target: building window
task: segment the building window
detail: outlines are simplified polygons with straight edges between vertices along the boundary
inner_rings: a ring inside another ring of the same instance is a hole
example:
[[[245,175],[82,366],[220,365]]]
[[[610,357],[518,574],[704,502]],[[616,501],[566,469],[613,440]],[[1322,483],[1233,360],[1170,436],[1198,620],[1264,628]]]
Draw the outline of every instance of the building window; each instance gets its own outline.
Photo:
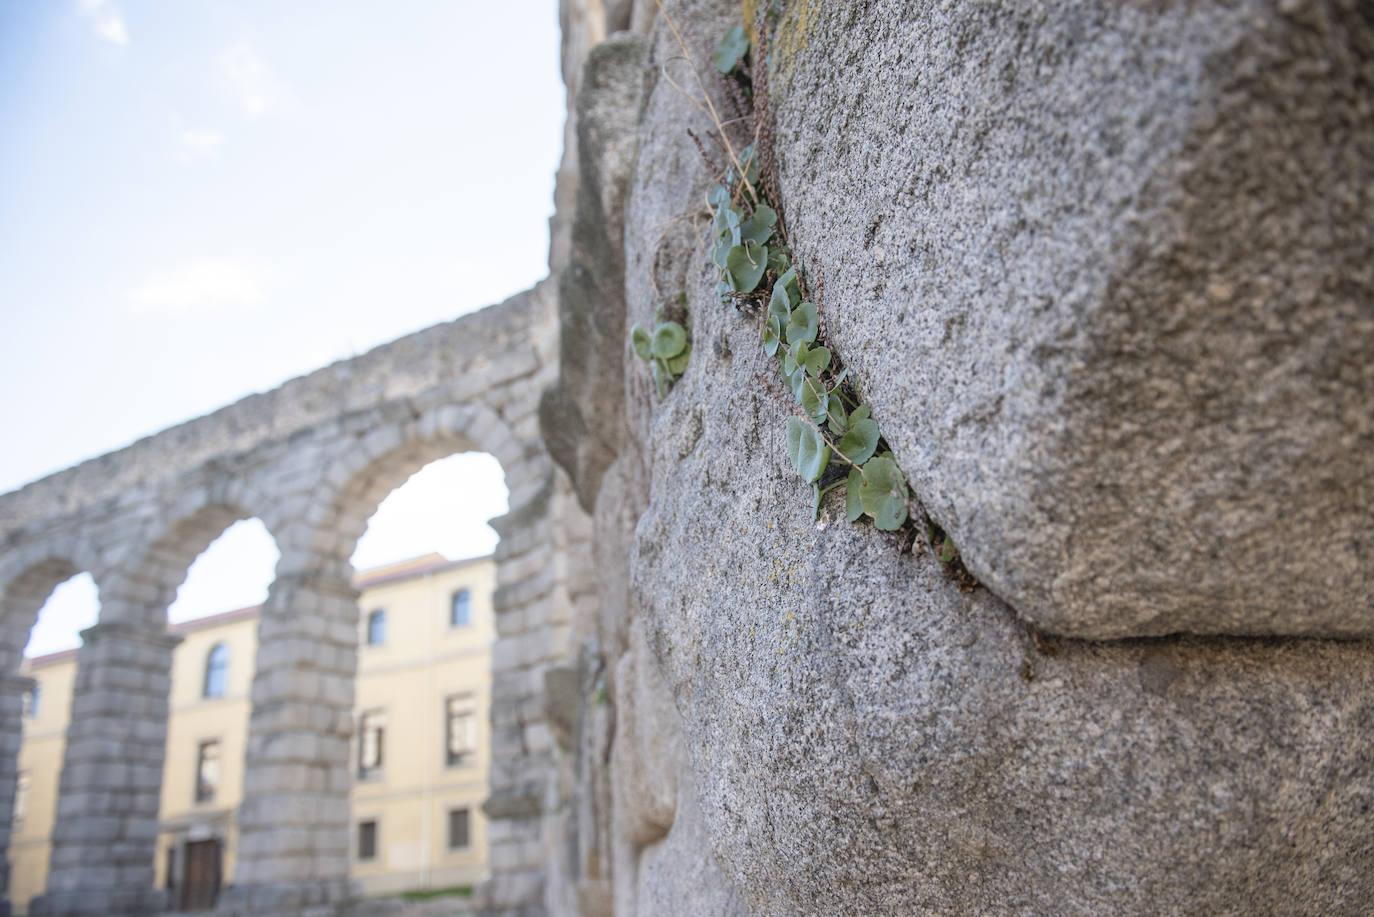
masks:
[[[26,771],[22,771],[17,776],[15,795],[13,803],[12,816],[13,830],[17,832],[20,828],[27,812],[30,787],[30,774]]]
[[[470,843],[470,814],[467,808],[448,810],[448,850],[458,850],[467,848]]]
[[[195,797],[195,803],[212,802],[215,798],[220,777],[220,744],[217,739],[199,743]]]
[[[451,627],[468,627],[471,623],[471,595],[469,589],[460,589],[451,596]]]
[[[376,859],[377,841],[377,824],[376,820],[358,822],[357,860],[370,860]]]
[[[226,691],[229,660],[229,649],[225,644],[219,643],[212,648],[207,657],[203,690],[203,696],[207,698],[214,698],[223,697]]]
[[[372,646],[383,645],[386,641],[386,611],[378,608],[369,614],[367,620],[367,644]]]
[[[476,703],[473,694],[462,694],[446,698],[446,765],[451,767],[471,763],[476,750]]]
[[[41,683],[35,682],[32,687],[25,695],[25,699],[26,715],[30,718],[36,718],[39,714],[42,694],[41,687]]]
[[[358,751],[358,775],[361,780],[377,777],[384,763],[385,712],[376,710],[363,713],[360,719]]]

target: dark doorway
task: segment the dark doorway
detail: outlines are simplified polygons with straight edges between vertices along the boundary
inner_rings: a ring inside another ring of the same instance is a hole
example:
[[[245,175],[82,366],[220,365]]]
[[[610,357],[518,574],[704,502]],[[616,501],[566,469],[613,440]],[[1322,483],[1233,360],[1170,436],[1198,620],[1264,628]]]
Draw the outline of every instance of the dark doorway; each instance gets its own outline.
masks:
[[[218,839],[200,841],[188,841],[185,845],[183,880],[181,884],[179,908],[184,911],[209,910],[214,906],[221,880],[221,845]]]

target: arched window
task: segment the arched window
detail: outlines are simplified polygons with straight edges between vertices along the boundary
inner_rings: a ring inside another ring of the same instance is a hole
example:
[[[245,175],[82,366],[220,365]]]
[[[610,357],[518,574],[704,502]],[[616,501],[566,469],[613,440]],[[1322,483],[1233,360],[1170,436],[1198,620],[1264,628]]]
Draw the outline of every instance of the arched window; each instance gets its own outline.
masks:
[[[367,620],[367,645],[383,645],[386,641],[386,613],[384,609],[377,609],[370,613]]]
[[[208,698],[223,697],[226,691],[229,660],[229,649],[224,643],[218,643],[208,653],[205,674],[203,696]]]
[[[469,590],[461,589],[452,594],[451,605],[451,627],[465,627],[471,625],[471,598]]]

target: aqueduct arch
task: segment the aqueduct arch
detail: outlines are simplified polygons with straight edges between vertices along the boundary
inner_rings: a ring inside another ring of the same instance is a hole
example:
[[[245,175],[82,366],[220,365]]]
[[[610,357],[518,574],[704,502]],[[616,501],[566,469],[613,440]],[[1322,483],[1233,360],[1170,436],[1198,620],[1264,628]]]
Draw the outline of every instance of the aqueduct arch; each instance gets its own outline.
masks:
[[[43,604],[58,585],[79,573],[85,565],[56,554],[47,555],[42,545],[28,550],[8,553],[0,563],[0,642],[0,898],[6,908],[10,871],[7,853],[11,837],[16,790],[18,756],[22,739],[22,721],[25,693],[33,689],[33,680],[18,674],[22,655]],[[82,556],[85,552],[75,551],[67,556]]]
[[[35,903],[35,914],[147,913],[161,902],[151,888],[172,648],[165,613],[192,561],[228,524],[256,515],[274,536],[281,556],[260,623],[236,873],[220,904],[224,913],[293,914],[348,899],[349,763],[358,614],[349,556],[379,500],[427,462],[462,450],[488,451],[502,463],[511,494],[509,514],[494,522],[502,537],[498,546],[489,839],[497,869],[484,895],[496,912],[538,904],[542,896],[543,821],[552,743],[543,719],[542,668],[566,654],[571,606],[568,557],[582,548],[574,534],[588,530],[565,479],[544,450],[536,414],[540,393],[556,379],[556,320],[551,291],[544,284],[490,309],[411,335],[0,497],[0,663],[13,672],[38,609],[54,585],[81,569],[90,569],[101,588],[101,621],[84,634],[61,787],[48,894]],[[22,684],[12,678],[0,685],[0,819],[12,803]]]

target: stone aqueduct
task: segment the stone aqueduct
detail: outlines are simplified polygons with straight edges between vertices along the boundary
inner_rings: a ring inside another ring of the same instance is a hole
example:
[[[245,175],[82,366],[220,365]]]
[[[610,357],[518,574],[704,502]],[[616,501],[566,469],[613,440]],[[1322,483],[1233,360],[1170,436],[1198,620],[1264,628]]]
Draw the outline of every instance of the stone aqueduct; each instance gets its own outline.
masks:
[[[916,490],[988,589],[962,594],[924,553],[909,557],[850,525],[774,525],[813,513],[779,440],[740,444],[738,432],[784,419],[755,381],[758,331],[719,307],[688,220],[710,178],[684,127],[707,128],[665,70],[681,51],[652,0],[562,0],[563,69],[570,105],[547,282],[507,302],[343,362],[0,497],[0,855],[8,839],[24,681],[15,675],[30,626],[51,588],[82,569],[98,582],[102,616],[81,647],[45,912],[149,913],[169,681],[165,611],[193,558],[236,518],[259,517],[282,552],[261,623],[236,871],[223,914],[347,915],[349,744],[357,630],[348,556],[377,502],[425,462],[468,448],[493,453],[505,469],[511,508],[498,527],[489,844],[493,879],[478,895],[489,914],[1186,913],[1367,913],[1374,859],[1374,656],[1370,652],[1374,236],[1370,229],[1374,20],[1360,3],[1117,4],[785,3],[771,78],[781,194],[797,254],[826,269],[832,330]],[[627,373],[624,328],[680,289],[692,319],[693,363],[668,398],[654,400],[644,373]],[[701,60],[754,2],[666,0]],[[839,583],[859,584],[862,601],[832,602]]]
[[[541,805],[552,741],[543,710],[541,662],[564,654],[577,591],[571,572],[585,543],[586,520],[541,442],[537,413],[539,395],[557,375],[554,305],[548,283],[502,304],[404,338],[57,474],[0,498],[0,829],[0,854],[7,846],[14,794],[24,681],[17,673],[30,628],[51,589],[79,571],[89,571],[100,589],[100,621],[84,633],[62,774],[47,893],[34,912],[146,914],[161,909],[152,876],[174,638],[166,632],[166,610],[191,563],[230,523],[256,516],[273,535],[282,554],[262,614],[239,829],[237,872],[220,910],[240,914],[332,912],[348,896],[350,748],[358,612],[349,558],[378,502],[424,464],[459,451],[486,451],[501,461],[510,493],[510,513],[493,523],[501,536],[496,556],[498,641],[493,658],[493,763],[489,803],[491,858],[500,870],[484,892],[490,905],[502,909],[538,902],[541,893]]]

